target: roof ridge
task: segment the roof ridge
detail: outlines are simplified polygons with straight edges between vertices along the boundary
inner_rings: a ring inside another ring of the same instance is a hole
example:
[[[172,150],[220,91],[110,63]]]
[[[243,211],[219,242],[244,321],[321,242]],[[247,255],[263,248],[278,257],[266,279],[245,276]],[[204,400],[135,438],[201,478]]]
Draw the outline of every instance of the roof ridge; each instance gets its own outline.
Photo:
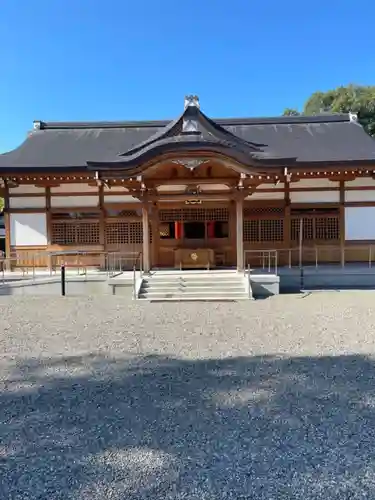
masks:
[[[210,120],[220,125],[252,125],[308,123],[343,122],[350,121],[349,113],[343,114],[333,114],[311,115],[264,117],[210,118]],[[107,128],[137,128],[164,127],[177,120],[175,118],[170,120],[139,120],[119,121],[67,122],[63,122],[34,121],[34,128],[43,130],[64,129],[84,129]]]

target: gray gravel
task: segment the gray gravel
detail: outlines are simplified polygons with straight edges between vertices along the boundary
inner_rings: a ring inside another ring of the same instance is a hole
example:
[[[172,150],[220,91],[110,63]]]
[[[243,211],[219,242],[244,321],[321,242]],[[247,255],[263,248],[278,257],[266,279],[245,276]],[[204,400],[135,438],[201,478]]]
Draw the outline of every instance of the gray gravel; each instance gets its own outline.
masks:
[[[94,499],[178,499],[344,499],[375,498],[375,294],[359,293],[319,293],[308,296],[285,296],[263,301],[235,303],[178,303],[156,304],[134,303],[115,297],[79,298],[0,298],[0,499]]]

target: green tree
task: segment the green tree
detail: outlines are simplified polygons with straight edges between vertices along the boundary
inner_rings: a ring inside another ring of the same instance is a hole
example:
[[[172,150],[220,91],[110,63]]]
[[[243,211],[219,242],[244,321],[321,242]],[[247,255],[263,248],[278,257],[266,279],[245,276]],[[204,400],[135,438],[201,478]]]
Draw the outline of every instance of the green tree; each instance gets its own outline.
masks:
[[[2,213],[4,208],[4,199],[0,197],[0,213]]]
[[[324,92],[319,91],[312,94],[305,104],[303,111],[303,115],[312,115],[324,113],[346,113],[350,112],[357,113],[360,122],[368,133],[375,136],[375,86],[362,86],[352,84],[345,87],[343,86]],[[289,109],[284,111],[290,111]]]
[[[286,108],[283,113],[283,116],[299,116],[300,114],[301,113],[297,110],[292,108]]]

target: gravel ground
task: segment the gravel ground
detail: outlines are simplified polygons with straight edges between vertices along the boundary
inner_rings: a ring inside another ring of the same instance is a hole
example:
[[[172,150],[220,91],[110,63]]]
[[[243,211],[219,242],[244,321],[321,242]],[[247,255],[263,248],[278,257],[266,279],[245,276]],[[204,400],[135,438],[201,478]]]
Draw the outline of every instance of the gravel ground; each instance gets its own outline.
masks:
[[[307,296],[282,296],[263,301],[234,303],[176,303],[156,304],[134,303],[115,297],[79,298],[0,298],[0,499],[72,500],[77,499],[200,499],[344,499],[375,498],[375,294],[359,293],[318,293]]]

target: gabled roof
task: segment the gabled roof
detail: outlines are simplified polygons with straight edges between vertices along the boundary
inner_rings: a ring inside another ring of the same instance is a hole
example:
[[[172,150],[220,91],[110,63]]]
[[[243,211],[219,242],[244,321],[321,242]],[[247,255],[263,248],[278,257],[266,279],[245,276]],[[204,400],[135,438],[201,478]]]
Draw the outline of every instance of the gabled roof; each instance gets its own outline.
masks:
[[[210,119],[202,112],[195,103],[187,106],[181,115],[175,120],[156,131],[153,135],[134,147],[114,156],[105,158],[100,161],[88,161],[89,166],[96,169],[112,170],[119,167],[133,173],[142,169],[145,163],[164,154],[182,152],[214,152],[236,160],[244,166],[253,166],[261,163],[278,164],[286,161],[293,162],[296,158],[280,158],[267,144],[254,142],[240,137]]]
[[[205,150],[227,155],[246,165],[262,165],[266,167],[274,165],[297,166],[317,164],[375,163],[375,140],[370,137],[352,115],[333,115],[263,118],[210,119],[195,105],[187,107],[175,121],[91,122],[35,122],[34,129],[19,147],[0,156],[0,172],[20,172],[46,170],[93,169],[107,165],[111,168],[135,169],[158,154],[168,153],[182,154],[190,151]]]

